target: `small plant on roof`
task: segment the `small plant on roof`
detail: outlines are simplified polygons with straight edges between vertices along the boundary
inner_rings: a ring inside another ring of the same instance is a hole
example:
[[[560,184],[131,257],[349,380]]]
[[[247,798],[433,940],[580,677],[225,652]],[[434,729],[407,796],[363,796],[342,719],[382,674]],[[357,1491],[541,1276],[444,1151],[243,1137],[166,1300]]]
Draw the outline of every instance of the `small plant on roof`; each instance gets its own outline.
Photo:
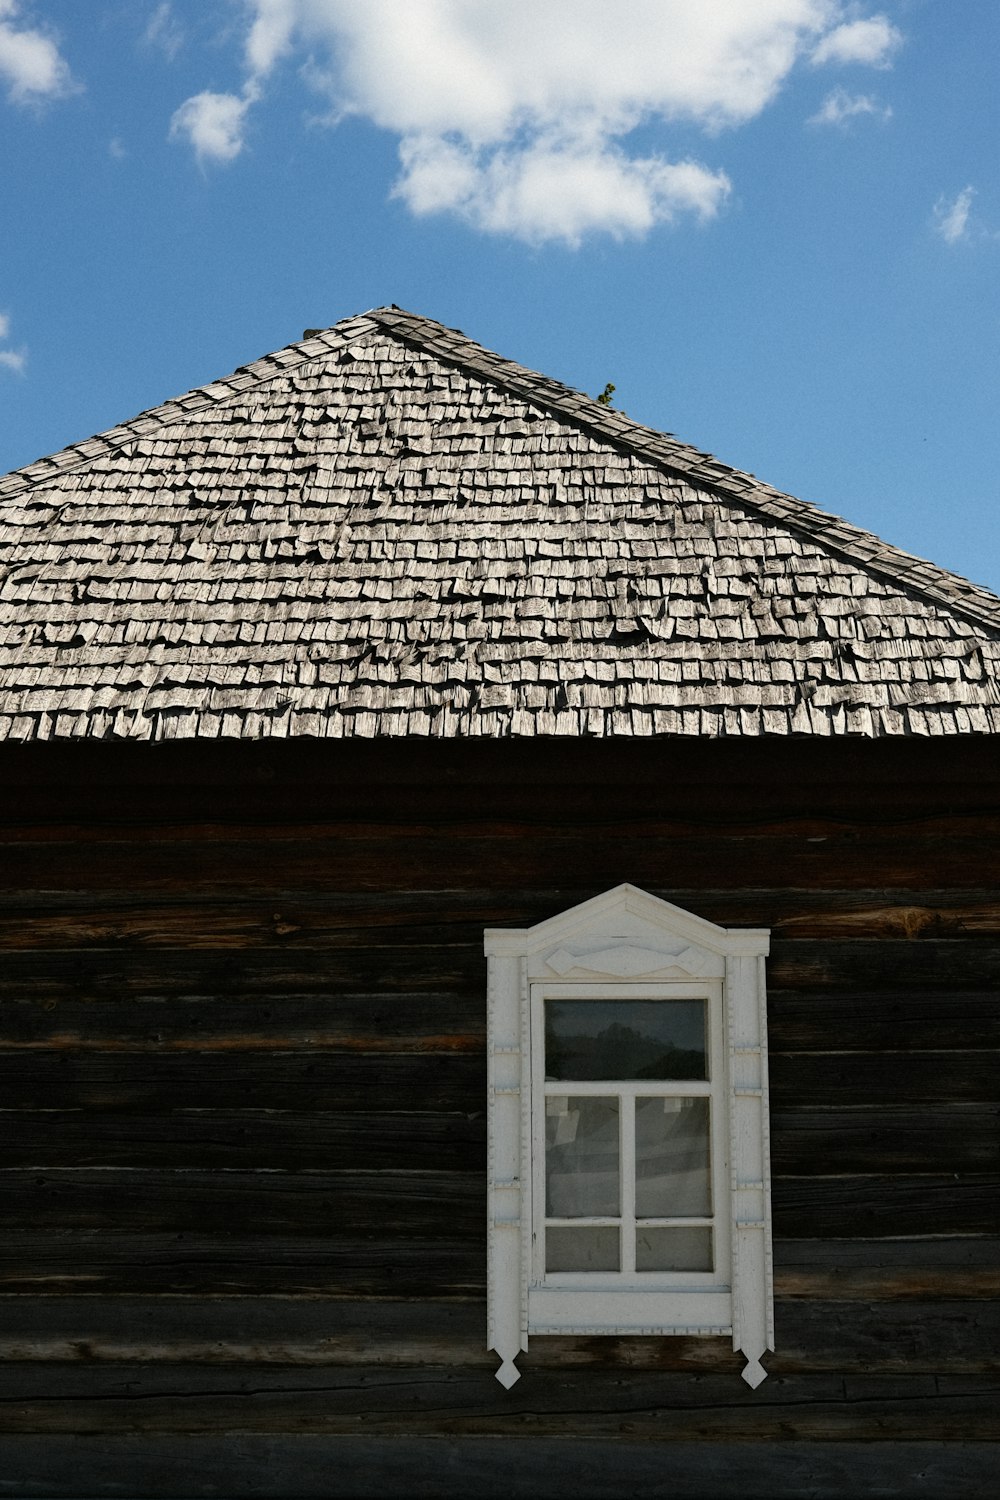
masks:
[[[616,390],[616,386],[609,382],[601,393],[595,397],[597,403],[605,407],[611,407],[613,404],[613,396]]]

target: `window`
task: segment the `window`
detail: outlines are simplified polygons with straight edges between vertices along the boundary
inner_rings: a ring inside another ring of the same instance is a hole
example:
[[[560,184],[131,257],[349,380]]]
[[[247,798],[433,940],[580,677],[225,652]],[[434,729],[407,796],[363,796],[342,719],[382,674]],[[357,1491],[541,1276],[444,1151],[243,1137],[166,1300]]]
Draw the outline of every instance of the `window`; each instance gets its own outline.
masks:
[[[767,1150],[767,1095],[763,966],[769,934],[756,930],[722,929],[626,884],[531,929],[486,931],[489,974],[489,1346],[502,1357],[496,1377],[508,1387],[519,1377],[515,1362],[531,1333],[729,1335],[748,1360],[742,1376],[753,1387],[766,1377],[759,1356],[773,1346]]]

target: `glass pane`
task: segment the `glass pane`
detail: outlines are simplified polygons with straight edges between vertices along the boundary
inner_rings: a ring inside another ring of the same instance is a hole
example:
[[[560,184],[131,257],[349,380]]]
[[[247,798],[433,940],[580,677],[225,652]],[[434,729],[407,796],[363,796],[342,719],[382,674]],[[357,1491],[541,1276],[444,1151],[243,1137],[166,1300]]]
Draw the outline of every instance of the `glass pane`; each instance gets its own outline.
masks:
[[[695,1217],[710,1216],[712,1212],[709,1142],[709,1101],[705,1098],[636,1098],[635,1107],[636,1156],[636,1215],[640,1218]]]
[[[550,1227],[546,1229],[546,1271],[619,1271],[619,1227],[581,1227]]]
[[[619,1110],[617,1098],[559,1096],[546,1098],[546,1212],[548,1217],[559,1218],[617,1216],[620,1211],[619,1160]]]
[[[555,1080],[671,1080],[706,1079],[706,1007],[703,999],[614,1001],[548,1000],[545,1005],[546,1077]]]
[[[641,1271],[713,1271],[712,1232],[709,1228],[640,1228],[636,1235],[636,1270]]]

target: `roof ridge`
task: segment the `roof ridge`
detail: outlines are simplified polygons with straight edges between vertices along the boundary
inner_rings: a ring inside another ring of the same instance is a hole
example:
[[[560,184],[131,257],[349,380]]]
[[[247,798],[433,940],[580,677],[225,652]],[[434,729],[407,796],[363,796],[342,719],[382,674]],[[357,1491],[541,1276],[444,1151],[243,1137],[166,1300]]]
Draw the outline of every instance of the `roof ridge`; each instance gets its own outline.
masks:
[[[223,405],[266,381],[316,357],[321,353],[337,351],[372,332],[378,326],[370,312],[354,316],[239,367],[229,375],[193,388],[106,430],[0,475],[0,500],[12,496],[74,470],[135,440],[149,437],[156,428],[171,420],[205,411],[210,407]]]
[[[990,629],[1000,630],[1000,596],[941,566],[903,550],[831,512],[779,490],[666,433],[648,427],[574,389],[489,350],[459,331],[392,305],[369,311],[368,318],[432,353],[452,361],[570,419],[653,464],[672,471],[732,503],[742,505],[803,534],[850,561]]]

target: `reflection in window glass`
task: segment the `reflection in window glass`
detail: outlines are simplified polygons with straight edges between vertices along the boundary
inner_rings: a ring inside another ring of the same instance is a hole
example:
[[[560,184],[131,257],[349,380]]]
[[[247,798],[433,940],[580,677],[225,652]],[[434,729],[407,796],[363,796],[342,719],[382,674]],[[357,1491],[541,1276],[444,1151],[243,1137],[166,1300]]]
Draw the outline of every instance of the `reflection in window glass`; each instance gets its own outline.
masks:
[[[611,1001],[549,999],[545,1005],[546,1078],[553,1080],[671,1080],[706,1079],[706,1007],[703,999]]]
[[[709,1138],[709,1102],[707,1098],[650,1097],[635,1099],[635,1158],[636,1162],[635,1211],[638,1218],[707,1217],[712,1214]]]
[[[619,1244],[620,1231],[617,1226],[550,1227],[546,1231],[546,1270],[551,1271],[618,1271],[620,1267]]]
[[[617,1216],[620,1210],[619,1133],[619,1103],[617,1098],[570,1096],[551,1096],[546,1099],[546,1212],[549,1218],[563,1218]]]
[[[689,1227],[679,1228],[644,1228],[639,1226],[636,1235],[636,1271],[709,1271],[713,1270],[712,1232],[710,1228]]]

